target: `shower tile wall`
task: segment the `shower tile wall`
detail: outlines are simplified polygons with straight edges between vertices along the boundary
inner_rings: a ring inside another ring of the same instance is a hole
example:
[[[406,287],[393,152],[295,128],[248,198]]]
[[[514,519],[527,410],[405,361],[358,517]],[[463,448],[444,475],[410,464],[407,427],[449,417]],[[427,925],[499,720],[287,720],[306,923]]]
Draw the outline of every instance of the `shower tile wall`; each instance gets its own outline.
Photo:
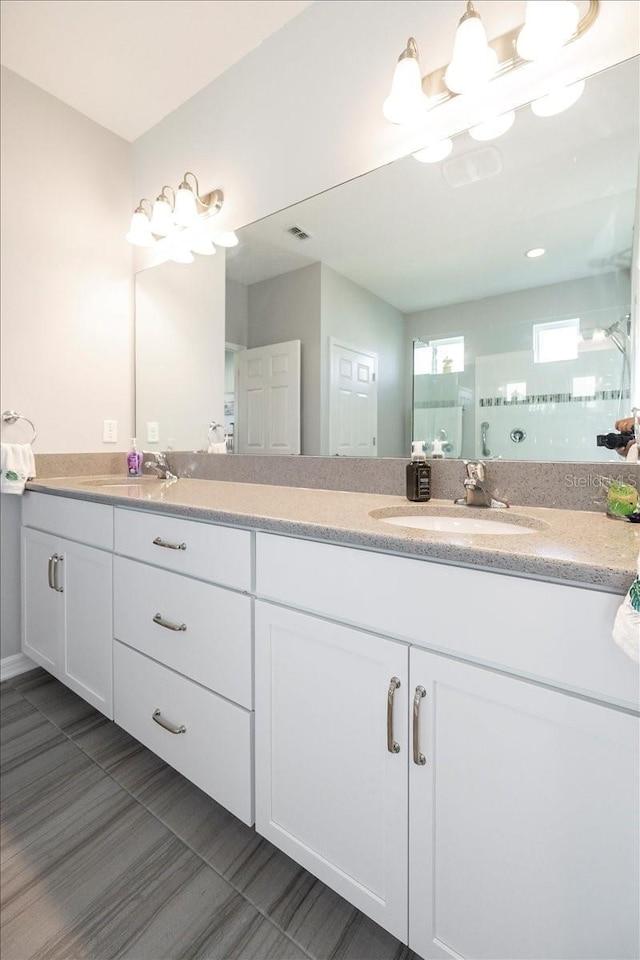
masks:
[[[487,445],[491,456],[514,460],[547,460],[562,461],[583,460],[613,462],[618,458],[612,451],[596,446],[596,435],[613,431],[615,419],[628,415],[629,389],[621,389],[622,366],[620,353],[610,344],[581,347],[577,360],[534,363],[531,351],[526,351],[477,357],[475,362],[476,422],[475,455],[481,454],[480,423],[488,422]],[[526,436],[521,442],[514,442],[510,435],[513,430],[523,431]],[[591,396],[589,378],[593,378],[595,396]],[[525,384],[524,393],[522,389],[513,396],[518,384]],[[504,370],[509,370],[508,381],[504,376]]]

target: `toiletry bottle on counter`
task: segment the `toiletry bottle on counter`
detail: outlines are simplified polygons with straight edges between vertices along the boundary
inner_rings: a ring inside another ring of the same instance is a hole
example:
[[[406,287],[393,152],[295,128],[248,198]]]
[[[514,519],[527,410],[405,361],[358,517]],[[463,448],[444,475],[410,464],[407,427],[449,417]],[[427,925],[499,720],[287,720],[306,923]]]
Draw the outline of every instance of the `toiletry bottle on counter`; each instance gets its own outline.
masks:
[[[431,482],[431,467],[427,464],[422,441],[413,441],[412,446],[411,461],[406,468],[406,498],[411,501],[429,501],[431,494],[430,490]]]
[[[130,451],[127,455],[127,470],[128,476],[135,477],[140,476],[142,471],[142,453],[138,450],[136,438],[132,438]]]
[[[432,459],[440,459],[444,458],[443,445],[443,441],[439,439],[434,439],[432,443],[432,451],[431,455]]]

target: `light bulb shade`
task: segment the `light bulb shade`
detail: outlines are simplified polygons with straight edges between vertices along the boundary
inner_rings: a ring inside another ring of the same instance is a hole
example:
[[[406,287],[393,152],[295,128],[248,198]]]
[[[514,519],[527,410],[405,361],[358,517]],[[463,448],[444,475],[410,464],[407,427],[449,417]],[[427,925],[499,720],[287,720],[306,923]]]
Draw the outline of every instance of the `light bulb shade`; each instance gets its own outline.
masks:
[[[180,226],[189,226],[195,222],[198,218],[197,201],[192,189],[186,182],[183,182],[177,190],[174,215],[173,218],[175,223]]]
[[[489,118],[469,129],[469,135],[474,139],[478,141],[486,141],[495,139],[507,132],[512,127],[515,120],[515,111],[509,111],[500,115]]]
[[[231,248],[237,246],[239,242],[239,239],[234,231],[225,231],[223,232],[215,233],[212,238],[213,242],[218,246],[226,248]]]
[[[433,143],[419,151],[413,153],[413,158],[423,163],[436,163],[448,157],[452,150],[454,142],[450,139],[445,139],[440,141]]]
[[[168,200],[161,195],[154,202],[150,226],[152,233],[158,236],[166,236],[173,232],[174,226],[171,206]]]
[[[498,63],[497,54],[488,44],[486,34],[479,15],[475,11],[465,15],[460,22],[455,35],[452,60],[445,73],[444,80],[449,90],[455,93],[464,93],[490,80],[497,70]]]
[[[518,37],[516,45],[517,52],[523,59],[531,61],[554,55],[575,34],[580,16],[578,8],[571,0],[528,0],[526,8],[525,23]]]
[[[169,255],[169,259],[174,262],[187,264],[189,263],[193,263],[195,259],[191,250],[180,246],[175,246],[170,249]]]
[[[416,56],[410,55],[406,51],[396,65],[389,96],[385,100],[383,106],[383,114],[388,121],[397,124],[409,123],[418,119],[427,107],[428,101],[422,89],[422,80],[420,66]]]
[[[215,254],[216,250],[211,239],[203,235],[193,232],[187,242],[191,251],[200,255],[210,256]]]
[[[152,246],[155,242],[151,229],[149,219],[146,213],[139,207],[132,216],[129,230],[126,236],[127,241],[132,244],[137,246],[146,247]]]
[[[582,94],[585,88],[585,80],[580,80],[568,86],[560,86],[551,91],[545,96],[531,103],[532,112],[539,117],[549,117],[557,115],[575,104]]]

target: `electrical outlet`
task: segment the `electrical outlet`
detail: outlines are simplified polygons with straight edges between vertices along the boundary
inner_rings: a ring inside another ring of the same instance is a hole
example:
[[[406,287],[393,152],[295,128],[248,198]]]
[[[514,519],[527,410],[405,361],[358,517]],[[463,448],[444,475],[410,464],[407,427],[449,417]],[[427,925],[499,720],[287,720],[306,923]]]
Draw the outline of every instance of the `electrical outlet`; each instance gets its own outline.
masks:
[[[108,443],[117,443],[117,420],[103,420],[103,442]]]
[[[147,422],[147,442],[151,443],[155,443],[159,442],[159,422]]]

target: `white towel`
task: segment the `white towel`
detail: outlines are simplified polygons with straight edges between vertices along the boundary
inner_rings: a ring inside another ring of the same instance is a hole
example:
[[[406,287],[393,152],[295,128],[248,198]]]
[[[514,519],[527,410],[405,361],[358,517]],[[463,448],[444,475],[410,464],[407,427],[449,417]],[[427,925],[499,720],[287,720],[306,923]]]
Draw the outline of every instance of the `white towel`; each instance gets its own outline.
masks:
[[[616,615],[613,630],[613,638],[616,644],[635,662],[640,663],[640,555],[637,568],[638,575],[631,586]]]
[[[0,479],[0,491],[4,493],[17,494],[22,494],[27,480],[36,476],[34,455],[30,444],[8,443],[1,443],[0,448],[0,464],[1,468]]]

